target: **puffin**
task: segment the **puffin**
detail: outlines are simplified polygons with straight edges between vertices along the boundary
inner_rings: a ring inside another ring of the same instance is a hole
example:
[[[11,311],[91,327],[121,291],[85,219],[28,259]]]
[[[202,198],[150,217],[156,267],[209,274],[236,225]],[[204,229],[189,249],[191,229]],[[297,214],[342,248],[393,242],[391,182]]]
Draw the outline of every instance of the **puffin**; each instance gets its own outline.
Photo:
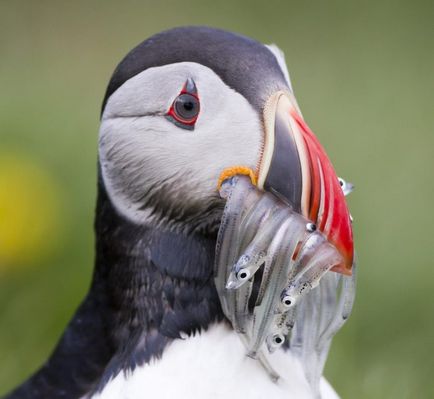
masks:
[[[257,360],[248,357],[241,341],[222,311],[213,276],[217,236],[225,203],[218,193],[217,184],[223,171],[231,168],[240,173],[257,170],[266,147],[265,129],[270,119],[275,120],[280,107],[269,107],[271,98],[293,98],[293,90],[283,54],[276,45],[266,45],[245,36],[214,28],[195,26],[173,28],[150,37],[131,50],[117,66],[109,82],[102,104],[98,151],[98,181],[95,229],[96,252],[93,275],[88,293],[75,313],[47,361],[21,385],[7,395],[4,399],[150,399],[154,398],[299,399],[318,398],[309,385],[298,361],[283,347],[274,354],[273,366],[281,371],[279,381],[272,380]],[[299,143],[289,143],[282,138],[290,121],[280,120],[272,126],[275,138],[263,190],[292,197],[304,192],[299,157],[293,150]],[[318,395],[323,399],[339,398],[330,385],[322,376]],[[333,169],[328,168],[322,177],[338,180]],[[323,151],[313,143],[309,150]]]

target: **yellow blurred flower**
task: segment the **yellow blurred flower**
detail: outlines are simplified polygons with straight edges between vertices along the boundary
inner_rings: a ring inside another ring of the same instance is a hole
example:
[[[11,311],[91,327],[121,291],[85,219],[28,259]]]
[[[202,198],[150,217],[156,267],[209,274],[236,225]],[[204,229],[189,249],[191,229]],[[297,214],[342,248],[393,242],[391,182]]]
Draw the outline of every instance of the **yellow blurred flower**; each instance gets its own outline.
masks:
[[[54,249],[58,241],[60,222],[60,191],[53,177],[43,167],[27,157],[14,154],[0,153],[0,272],[10,268],[30,266],[39,261]]]

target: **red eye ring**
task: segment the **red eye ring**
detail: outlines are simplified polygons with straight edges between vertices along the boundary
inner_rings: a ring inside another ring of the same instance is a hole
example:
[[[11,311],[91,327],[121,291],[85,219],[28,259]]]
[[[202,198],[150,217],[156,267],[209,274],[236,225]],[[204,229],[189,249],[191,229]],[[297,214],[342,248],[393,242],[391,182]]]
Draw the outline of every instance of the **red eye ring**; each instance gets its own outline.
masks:
[[[197,89],[194,82],[191,78],[188,78],[183,88],[180,93],[173,102],[166,116],[169,120],[179,127],[189,130],[193,130],[200,111],[200,102],[197,93]]]

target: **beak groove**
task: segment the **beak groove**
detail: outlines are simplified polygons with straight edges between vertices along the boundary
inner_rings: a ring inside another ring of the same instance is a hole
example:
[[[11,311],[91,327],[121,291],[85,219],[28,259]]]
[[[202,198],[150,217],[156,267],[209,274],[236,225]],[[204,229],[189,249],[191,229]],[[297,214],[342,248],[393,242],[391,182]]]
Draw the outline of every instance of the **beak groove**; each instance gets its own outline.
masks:
[[[344,260],[343,264],[335,266],[333,270],[347,275],[351,274],[354,249],[350,216],[340,182],[326,153],[316,137],[307,125],[302,116],[295,98],[291,93],[278,92],[270,97],[264,109],[264,118],[265,132],[264,147],[258,173],[258,188],[275,193],[295,210],[316,224],[318,228],[340,252]]]

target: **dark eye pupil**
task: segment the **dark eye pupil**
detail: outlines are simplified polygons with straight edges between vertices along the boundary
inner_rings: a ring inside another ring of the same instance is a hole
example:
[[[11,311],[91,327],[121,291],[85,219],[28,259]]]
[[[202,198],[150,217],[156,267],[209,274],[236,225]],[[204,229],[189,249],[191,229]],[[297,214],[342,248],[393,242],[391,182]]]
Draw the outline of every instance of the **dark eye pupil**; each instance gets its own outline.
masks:
[[[198,115],[199,111],[199,103],[196,97],[190,94],[186,93],[178,96],[175,102],[174,107],[177,114],[179,116],[183,119],[188,121],[194,119]]]
[[[188,112],[188,111],[192,111],[194,108],[194,103],[190,101],[189,102],[185,102],[183,105],[185,110]]]

